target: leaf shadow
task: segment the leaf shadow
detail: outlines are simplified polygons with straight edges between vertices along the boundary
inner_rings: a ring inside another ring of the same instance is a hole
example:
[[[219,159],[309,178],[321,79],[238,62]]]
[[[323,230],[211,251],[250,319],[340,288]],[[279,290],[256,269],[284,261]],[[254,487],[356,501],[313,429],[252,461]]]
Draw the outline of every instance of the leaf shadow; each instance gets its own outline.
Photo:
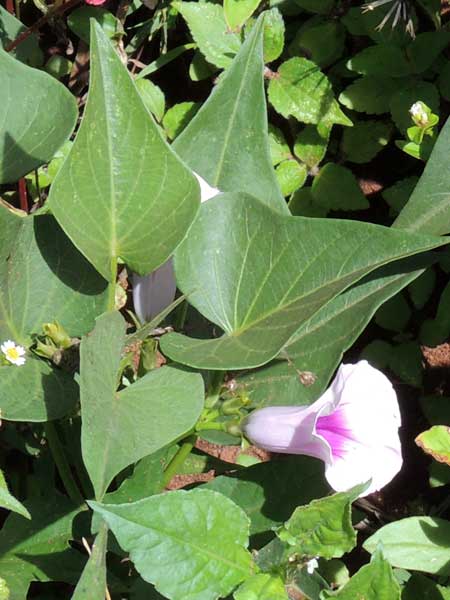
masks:
[[[439,526],[438,522],[434,525],[421,521],[420,526],[423,532],[430,542],[437,546],[443,548],[448,551],[449,549],[449,543],[448,530],[444,531]],[[432,571],[439,575],[450,575],[450,555],[449,560],[437,571]]]

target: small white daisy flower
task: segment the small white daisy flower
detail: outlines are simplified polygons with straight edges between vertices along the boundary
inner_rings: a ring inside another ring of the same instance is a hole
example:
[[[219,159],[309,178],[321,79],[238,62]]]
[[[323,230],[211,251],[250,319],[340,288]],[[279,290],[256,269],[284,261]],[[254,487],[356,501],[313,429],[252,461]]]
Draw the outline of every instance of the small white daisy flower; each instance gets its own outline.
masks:
[[[22,346],[15,344],[12,340],[8,340],[0,346],[0,349],[3,353],[7,361],[17,366],[21,366],[26,362],[25,355],[26,350]]]

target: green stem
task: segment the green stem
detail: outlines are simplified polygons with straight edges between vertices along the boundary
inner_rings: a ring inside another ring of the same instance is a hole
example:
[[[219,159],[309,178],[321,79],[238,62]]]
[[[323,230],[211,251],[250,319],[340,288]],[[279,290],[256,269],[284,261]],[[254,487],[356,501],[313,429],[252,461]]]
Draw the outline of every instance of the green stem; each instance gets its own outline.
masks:
[[[205,422],[201,422],[197,423],[196,427],[196,431],[207,430],[218,430],[225,431],[225,424],[220,422],[211,421],[207,421]]]
[[[57,468],[59,474],[65,489],[70,499],[78,506],[84,503],[84,500],[76,484],[74,479],[62,445],[53,422],[47,422],[45,425],[45,431],[50,450]]]
[[[108,284],[108,299],[107,312],[114,311],[116,307],[116,292],[117,270],[117,261],[114,257],[111,260],[111,278]]]
[[[210,384],[208,388],[205,400],[205,408],[212,408],[216,403],[219,397],[222,388],[223,382],[226,372],[224,371],[212,371],[210,377],[211,377]]]
[[[167,486],[171,480],[179,471],[184,462],[189,455],[193,448],[196,442],[197,436],[191,434],[185,441],[181,446],[170,462],[166,469],[164,473],[163,482],[163,487]]]

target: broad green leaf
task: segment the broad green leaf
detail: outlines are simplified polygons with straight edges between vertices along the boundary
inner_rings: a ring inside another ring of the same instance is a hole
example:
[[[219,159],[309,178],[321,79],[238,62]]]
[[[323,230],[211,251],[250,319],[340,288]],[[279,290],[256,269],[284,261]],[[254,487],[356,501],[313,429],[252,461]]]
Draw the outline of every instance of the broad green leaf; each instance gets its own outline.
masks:
[[[72,596],[70,600],[104,600],[105,596],[106,582],[106,555],[108,535],[108,529],[105,523],[103,523],[91,549],[91,555],[88,560],[79,580]]]
[[[263,16],[261,16],[231,66],[220,80],[198,113],[174,143],[174,148],[178,154],[192,169],[203,177],[211,185],[223,191],[246,191],[281,213],[290,214],[280,191],[272,168],[267,136],[267,114],[263,78],[262,40],[263,24]]]
[[[349,552],[356,544],[356,531],[352,528],[351,515],[351,504],[367,488],[367,484],[361,484],[346,492],[340,492],[328,497],[318,499],[305,506],[299,506],[277,534],[281,540],[288,543],[295,551],[304,556],[321,557],[328,559],[341,557],[344,553]]]
[[[76,123],[77,115],[77,106],[74,98],[66,88],[47,73],[32,68],[15,59],[0,48],[0,76],[2,83],[0,90],[0,105],[2,109],[2,118],[0,122],[0,183],[11,183],[45,162],[49,161],[61,145],[68,139]]]
[[[369,120],[356,122],[352,128],[345,128],[342,140],[342,150],[347,160],[356,163],[366,163],[372,160],[389,142],[392,132],[392,127],[390,123],[377,120]]]
[[[316,202],[322,206],[330,210],[360,210],[369,208],[369,204],[361,190],[354,175],[350,170],[335,163],[328,163],[320,169],[318,174],[314,179],[311,191]]]
[[[61,581],[75,583],[83,566],[84,561],[80,553],[70,548],[68,543],[72,536],[73,520],[79,511],[65,497],[48,495],[44,498],[38,498],[27,502],[26,506],[32,517],[31,522],[15,514],[9,515],[0,533],[0,573],[10,590],[10,600],[26,600],[29,585],[33,581]]]
[[[220,68],[225,69],[229,67],[232,62],[233,58],[238,52],[241,46],[239,35],[228,30],[223,7],[219,4],[214,4],[210,2],[177,2],[175,5],[187,23],[192,36],[196,43],[208,62]]]
[[[381,541],[383,548],[383,553],[390,564],[396,567],[443,575],[450,575],[449,553],[450,545],[450,521],[438,518],[426,517],[408,517],[384,526],[364,542],[363,547],[369,552],[373,553]]]
[[[391,97],[398,89],[398,82],[394,79],[386,77],[364,76],[357,79],[346,88],[339,96],[339,101],[348,108],[359,112],[363,112],[369,114],[381,114],[389,111]]]
[[[390,109],[393,121],[401,131],[405,133],[408,128],[413,124],[409,110],[414,103],[419,100],[423,102],[435,113],[439,114],[439,94],[436,86],[430,82],[424,81],[413,81],[407,83],[403,83],[391,97],[390,104]]]
[[[10,339],[29,346],[30,334],[41,333],[43,322],[58,321],[71,336],[82,335],[91,329],[95,318],[105,310],[107,299],[107,282],[97,273],[66,236],[53,217],[47,214],[28,216],[21,212],[10,209],[0,204],[0,340]]]
[[[12,57],[32,67],[40,67],[43,62],[43,54],[39,47],[39,41],[37,36],[34,32],[14,49],[9,53]],[[0,6],[0,45],[5,47],[19,36],[26,28],[23,24],[10,13],[2,6]]]
[[[408,580],[404,588],[402,595],[402,600],[450,600],[450,588],[445,588],[439,585],[430,579],[420,574],[414,573]]]
[[[224,0],[223,4],[224,18],[230,30],[238,32],[242,26],[258,7],[260,0]]]
[[[176,491],[151,497],[131,504],[109,505],[90,502],[91,507],[104,518],[123,550],[128,552],[142,578],[154,584],[158,591],[171,600],[214,600],[220,596],[226,596],[240,583],[252,574],[252,558],[246,547],[248,543],[248,520],[244,512],[230,500],[220,494],[204,489],[188,491]],[[174,578],[173,564],[179,576]]]
[[[194,307],[225,332],[219,339],[200,340],[173,333],[161,338],[161,349],[176,361],[202,368],[223,370],[249,368],[264,364],[276,355],[301,325],[335,296],[377,267],[402,257],[442,245],[446,240],[415,235],[365,223],[340,220],[285,217],[274,212],[252,197],[241,194],[223,194],[202,205],[199,217],[194,224],[189,235],[175,255],[175,268],[178,285]],[[233,236],[231,237],[228,224],[233,222]]]
[[[438,235],[450,232],[450,172],[446,168],[450,143],[450,118],[441,131],[424,171],[407,204],[394,223],[394,227]]]
[[[277,77],[270,80],[268,91],[269,100],[277,112],[287,118],[291,116],[302,122],[316,124],[320,122],[340,124],[350,126],[352,123],[341,110],[335,99],[330,82],[315,63],[304,58],[295,57],[285,62],[279,67]]]
[[[77,385],[71,376],[59,369],[51,367],[46,361],[27,355],[26,363],[21,367],[11,366],[0,367],[0,414],[2,419],[14,421],[44,422],[60,418],[68,414],[74,407],[79,397]]]
[[[370,564],[363,566],[337,593],[329,592],[322,592],[321,599],[355,600],[400,600],[400,587],[393,574],[390,564],[383,557],[381,551],[377,551],[372,558]]]
[[[180,161],[162,138],[158,128],[146,108],[127,70],[98,24],[92,21],[90,90],[83,120],[70,153],[60,170],[51,188],[49,201],[53,214],[72,241],[106,279],[114,282],[117,258],[121,258],[133,270],[141,274],[149,273],[165,261],[184,236],[195,216],[199,199],[199,187],[194,177]]]
[[[297,405],[308,404],[317,399],[325,389],[334,371],[342,359],[344,351],[351,346],[368,323],[379,306],[388,298],[395,294],[425,270],[434,260],[428,257],[422,256],[400,261],[376,271],[359,282],[323,307],[296,332],[285,346],[280,356],[290,360],[276,361],[263,368],[239,378],[255,404],[259,407],[271,405]],[[310,385],[304,385],[298,375],[305,372],[312,372],[316,380]]]
[[[387,75],[394,78],[406,76],[411,73],[411,68],[403,51],[398,46],[387,44],[373,45],[366,48],[351,58],[347,63],[347,67],[351,70],[364,75],[379,77],[384,77]]]
[[[280,576],[268,574],[256,574],[245,581],[239,589],[235,592],[234,596],[235,600],[288,600],[288,598],[283,581]]]
[[[127,466],[185,435],[195,425],[203,406],[203,383],[199,374],[179,370],[173,367],[164,367],[153,370],[128,387],[117,392],[117,377],[122,353],[126,338],[125,334],[126,324],[119,312],[111,312],[100,317],[93,332],[82,340],[80,354],[80,384],[82,419],[82,450],[84,462],[94,487],[97,499],[102,498],[114,476]]]
[[[439,462],[444,463],[450,466],[450,428],[442,425],[436,425],[416,437],[416,444],[420,446],[427,454],[430,454],[433,458]]]
[[[32,519],[27,509],[9,492],[8,487],[3,473],[0,469],[0,507],[17,513],[28,519]]]
[[[147,108],[153,115],[157,121],[161,121],[164,115],[165,109],[165,97],[163,92],[158,86],[148,79],[141,78],[136,80],[135,83],[143,101]]]
[[[279,460],[274,460],[238,470],[233,476],[219,476],[203,486],[220,493],[228,497],[243,509],[251,520],[250,531],[251,535],[260,534],[268,534],[272,537],[272,529],[286,521],[298,505],[305,504],[318,497],[325,495],[329,488],[324,478],[322,462],[306,456],[289,456]]]

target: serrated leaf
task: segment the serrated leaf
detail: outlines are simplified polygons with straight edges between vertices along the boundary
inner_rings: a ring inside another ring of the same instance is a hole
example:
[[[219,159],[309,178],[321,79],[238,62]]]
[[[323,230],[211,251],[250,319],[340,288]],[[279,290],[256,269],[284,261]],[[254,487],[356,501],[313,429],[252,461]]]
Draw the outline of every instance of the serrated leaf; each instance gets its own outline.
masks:
[[[226,496],[243,509],[251,520],[250,529],[251,535],[264,534],[272,538],[272,529],[286,521],[298,505],[307,503],[313,499],[325,495],[329,488],[324,478],[323,466],[320,461],[306,456],[290,456],[280,460],[274,460],[238,470],[231,476],[220,476],[207,483],[203,487],[216,491]],[[289,486],[284,485],[285,481],[289,481]]]
[[[328,592],[324,592],[321,599],[355,600],[359,598],[362,600],[400,600],[400,587],[393,574],[389,562],[383,558],[381,551],[377,551],[372,558],[370,564],[364,566],[336,593]]]
[[[28,511],[21,502],[20,502],[9,492],[8,487],[3,473],[0,469],[0,507],[15,512],[20,515],[28,519],[32,519]]]
[[[127,466],[185,435],[195,424],[203,407],[203,383],[199,374],[179,370],[173,367],[164,367],[151,371],[130,386],[117,392],[117,376],[122,352],[125,342],[126,323],[119,312],[111,312],[100,317],[93,332],[81,341],[80,358],[80,384],[82,423],[82,449],[83,459],[95,490],[97,499],[101,499],[114,476]]]
[[[196,172],[206,179],[209,184],[223,191],[244,191],[253,195],[282,214],[289,214],[285,201],[279,189],[271,163],[267,135],[267,114],[263,78],[262,40],[263,26],[263,16],[261,16],[231,66],[224,75],[198,113],[174,143],[174,148],[179,156]]]
[[[309,505],[297,507],[291,517],[277,533],[278,537],[292,547],[293,551],[305,556],[316,556],[328,559],[341,557],[344,553],[349,552],[356,544],[356,531],[352,528],[351,515],[351,504],[369,485],[365,483],[354,487],[348,491],[334,494],[328,497],[314,500]]]
[[[365,541],[363,546],[368,552],[373,553],[380,542],[383,547],[383,553],[389,563],[395,567],[420,571],[436,574],[450,575],[449,551],[450,529],[450,521],[438,518],[426,517],[409,517],[386,525]]]
[[[108,281],[115,281],[116,263],[119,257],[140,274],[147,274],[164,262],[184,236],[196,213],[199,200],[199,187],[194,177],[167,145],[142,100],[127,70],[98,24],[92,21],[90,90],[83,120],[70,153],[51,187],[49,201],[53,214],[72,241]]]
[[[348,161],[356,163],[366,163],[372,160],[388,143],[390,139],[392,131],[392,127],[390,123],[381,121],[368,120],[355,122],[353,127],[344,129],[342,141],[342,150]]]
[[[15,48],[9,53],[12,57],[32,67],[40,67],[43,62],[43,54],[39,47],[39,41],[36,34],[32,33]],[[17,19],[2,6],[0,6],[0,45],[5,47],[19,36],[27,27]]]
[[[442,425],[437,425],[432,427],[428,430],[421,433],[415,440],[416,444],[425,452],[430,455],[439,462],[444,463],[450,466],[450,428]]]
[[[243,511],[227,498],[209,490],[197,489],[189,492],[177,491],[151,497],[135,503],[110,506],[91,502],[92,508],[104,518],[123,549],[128,552],[142,578],[154,584],[157,590],[170,600],[212,600],[230,593],[234,587],[250,576],[252,568],[252,558],[246,547],[248,543],[248,520]],[[182,576],[174,577],[173,564],[177,564],[177,572]]]
[[[318,174],[314,179],[311,191],[317,203],[330,210],[361,210],[369,207],[369,203],[362,192],[355,177],[350,170],[335,163],[328,163],[321,168]]]
[[[105,596],[106,582],[106,555],[108,536],[108,529],[105,523],[103,523],[91,549],[91,554],[82,573],[72,596],[70,600],[104,600]]]
[[[161,349],[176,361],[201,368],[216,369],[240,369],[258,366],[273,358],[302,324],[341,291],[377,267],[407,255],[442,245],[443,240],[413,235],[365,223],[340,220],[285,217],[277,214],[252,197],[241,194],[222,194],[202,205],[199,216],[186,239],[175,254],[175,269],[178,285],[193,306],[225,332],[221,338],[205,340],[194,339],[175,333],[162,336]],[[226,224],[233,222],[233,237]]]
[[[339,102],[348,108],[359,112],[363,112],[369,114],[381,114],[389,111],[391,97],[398,89],[398,82],[394,79],[386,77],[364,76],[357,79],[347,87],[339,96]]]
[[[242,26],[258,7],[260,0],[224,0],[223,4],[223,8],[225,20],[230,30],[234,31],[235,30],[239,31]]]
[[[33,169],[50,160],[59,147],[67,140],[75,126],[78,112],[75,99],[65,87],[45,72],[34,69],[15,59],[0,48],[0,76],[2,83],[0,90],[0,101],[3,117],[0,126],[0,183],[12,183]]]
[[[64,497],[47,495],[45,499],[37,498],[25,504],[32,517],[31,522],[16,514],[11,514],[6,521],[0,533],[0,573],[10,590],[10,600],[26,600],[29,584],[33,581],[63,581],[75,583],[84,563],[80,553],[70,548],[68,543],[72,536],[73,519],[80,512]]]
[[[424,171],[407,204],[394,223],[395,227],[439,235],[450,232],[450,205],[449,201],[450,173],[446,168],[448,157],[448,150],[450,143],[450,120],[447,120],[440,133]]]
[[[318,125],[306,125],[302,131],[298,135],[295,141],[294,148],[294,154],[310,167],[313,167],[319,164],[325,156],[332,127],[320,122]]]
[[[72,336],[82,335],[91,329],[95,318],[105,310],[107,299],[107,282],[96,272],[65,235],[52,216],[44,214],[34,216],[11,210],[0,203],[0,340],[11,339],[28,346],[31,334],[41,333],[43,323],[57,320]]]
[[[228,30],[223,8],[221,5],[210,2],[179,2],[175,6],[187,23],[192,36],[196,43],[208,62],[220,68],[225,69],[229,67],[234,57],[238,52],[241,46],[239,35]]]
[[[235,600],[288,600],[288,598],[283,581],[280,576],[268,574],[255,574],[244,582],[234,595]]]
[[[412,81],[409,83],[404,82],[400,88],[392,95],[390,102],[390,109],[392,118],[398,129],[404,133],[413,123],[409,111],[411,107],[415,102],[420,101],[424,102],[433,112],[439,114],[439,96],[438,91],[435,85],[429,82],[423,81]]]
[[[347,63],[347,67],[351,70],[364,75],[383,77],[387,75],[394,78],[403,77],[411,73],[411,68],[402,49],[392,44],[382,44],[378,45],[373,45],[366,48],[351,58]]]
[[[287,118],[291,116],[302,122],[316,124],[320,122],[341,124],[347,126],[352,124],[339,107],[335,99],[330,82],[315,63],[304,58],[295,57],[283,63],[278,70],[278,76],[270,80],[268,91],[269,100],[277,112]]]

